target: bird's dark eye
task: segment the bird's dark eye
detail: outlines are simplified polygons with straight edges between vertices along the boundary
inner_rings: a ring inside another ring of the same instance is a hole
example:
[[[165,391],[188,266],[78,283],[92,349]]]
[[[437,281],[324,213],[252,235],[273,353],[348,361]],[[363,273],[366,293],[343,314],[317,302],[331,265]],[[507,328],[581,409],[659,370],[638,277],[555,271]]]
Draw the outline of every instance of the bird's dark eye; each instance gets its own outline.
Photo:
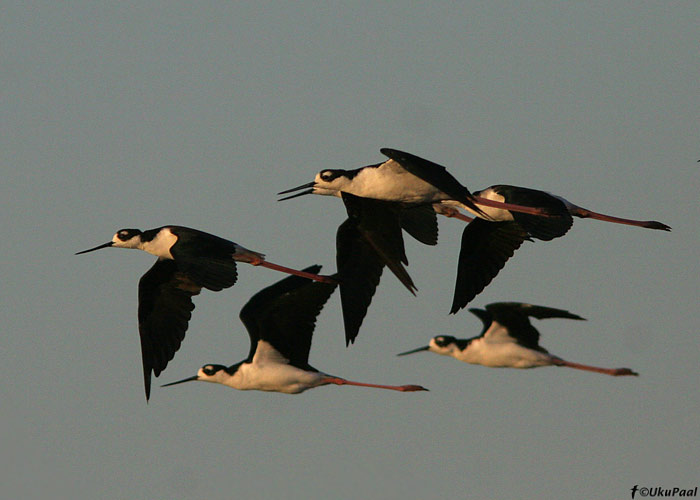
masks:
[[[443,336],[435,337],[435,340],[436,345],[440,347],[444,347],[448,344],[448,340],[444,337]]]
[[[213,375],[215,372],[215,370],[213,366],[211,365],[207,365],[202,368],[202,369],[205,374],[209,376]]]
[[[321,179],[325,181],[329,181],[333,179],[334,177],[334,173],[331,171],[322,171],[320,174]]]
[[[142,233],[141,232],[141,231],[137,229],[122,229],[118,231],[116,235],[119,240],[123,241],[127,241],[132,238]]]
[[[139,230],[131,229],[122,229],[117,232],[117,237],[122,241],[127,241],[136,235],[140,233],[140,231]]]

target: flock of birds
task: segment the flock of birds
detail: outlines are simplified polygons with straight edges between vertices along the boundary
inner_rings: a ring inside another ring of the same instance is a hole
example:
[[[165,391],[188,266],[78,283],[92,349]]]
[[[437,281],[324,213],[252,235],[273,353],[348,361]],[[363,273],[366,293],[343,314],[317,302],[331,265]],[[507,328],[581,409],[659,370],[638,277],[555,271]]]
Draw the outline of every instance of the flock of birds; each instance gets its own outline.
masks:
[[[524,241],[549,240],[565,235],[572,225],[574,216],[667,231],[671,228],[659,222],[622,219],[587,210],[560,197],[542,191],[509,185],[496,185],[472,193],[440,165],[405,152],[384,148],[388,161],[352,170],[321,170],[313,182],[278,193],[285,200],[308,194],[341,197],[349,216],[336,230],[336,274],[320,276],[320,265],[297,270],[268,262],[263,254],[214,235],[181,226],[165,226],[150,230],[120,229],[109,242],[77,253],[81,254],[108,247],[140,249],[158,257],[156,263],[140,278],[138,290],[138,318],[146,399],[150,397],[152,374],[158,377],[181,346],[194,306],[192,298],[203,290],[220,291],[237,283],[237,261],[288,273],[288,277],[258,292],[244,305],[239,316],[249,333],[251,346],[247,358],[231,366],[207,363],[196,375],[164,386],[190,381],[214,382],[242,390],[261,390],[294,394],[323,385],[352,385],[408,392],[428,390],[418,385],[393,386],[355,382],[322,372],[307,364],[316,318],[337,286],[340,290],[346,345],[355,342],[385,265],[414,296],[417,289],[405,267],[408,263],[404,248],[403,231],[425,245],[437,245],[437,214],[469,222],[463,230],[451,314],[457,313],[490,283]],[[564,318],[575,320],[584,319],[565,310],[514,302],[498,302],[481,309],[470,309],[485,325],[480,335],[466,340],[444,335],[433,337],[427,345],[398,355],[429,351],[470,363],[493,367],[529,368],[552,365],[586,370],[614,376],[638,375],[628,368],[602,368],[570,362],[551,354],[539,344],[539,334],[528,318]]]

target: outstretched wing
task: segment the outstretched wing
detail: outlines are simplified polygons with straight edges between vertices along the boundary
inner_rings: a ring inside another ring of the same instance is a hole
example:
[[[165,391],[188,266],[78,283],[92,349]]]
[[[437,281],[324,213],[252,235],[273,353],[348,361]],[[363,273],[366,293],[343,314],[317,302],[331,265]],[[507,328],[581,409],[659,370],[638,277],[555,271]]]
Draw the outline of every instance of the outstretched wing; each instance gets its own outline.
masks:
[[[297,276],[289,276],[257,293],[245,304],[240,313],[240,317],[249,333],[251,345],[248,361],[252,360],[259,340],[265,340],[294,365],[304,367],[308,366],[308,358],[317,317],[335,288],[336,284],[316,282]],[[315,265],[303,270],[317,275],[322,266]]]
[[[416,288],[403,265],[408,265],[401,228],[401,209],[396,203],[359,197],[342,191],[341,195],[347,210],[349,219],[354,225],[358,233],[369,246],[373,249],[384,265],[389,268],[411,293],[415,294]]]
[[[340,286],[341,301],[347,344],[354,342],[380,280],[384,265],[388,266],[397,277],[411,293],[415,293],[416,287],[402,263],[407,263],[402,237],[397,206],[388,202],[363,198],[346,193],[341,193],[349,218],[339,226],[336,237],[336,257]]]
[[[464,307],[487,286],[503,267],[507,261],[528,237],[528,233],[516,222],[490,222],[477,218],[466,226],[463,232],[459,257],[456,282],[452,306],[449,313],[454,314]]]
[[[415,239],[424,244],[433,246],[437,244],[438,240],[438,230],[437,215],[432,205],[419,205],[403,208],[400,212],[400,223],[402,228]]]
[[[382,260],[368,243],[364,240],[351,219],[347,219],[337,230],[336,239],[336,259],[340,285],[339,284],[345,334],[346,344],[353,343],[358,333],[381,278],[384,265]]]
[[[563,318],[577,320],[583,320],[584,318],[564,310],[547,307],[515,302],[500,302],[486,305],[486,311],[492,317],[493,325],[483,336],[503,335],[503,330],[511,337],[515,338],[520,343],[529,347],[538,347],[539,333],[530,323],[529,316],[539,319],[550,318]]]
[[[187,330],[192,311],[195,307],[191,297],[199,293],[202,287],[191,279],[187,273],[182,272],[174,260],[158,260],[139,281],[139,293],[138,318],[141,343],[146,399],[150,398],[151,371],[157,377],[165,368],[179,348]]]
[[[510,310],[519,311],[521,314],[538,319],[557,318],[561,318],[577,320],[585,320],[585,318],[565,310],[543,306],[534,305],[526,303],[514,302],[498,302],[487,305],[486,309],[495,311],[504,310]]]

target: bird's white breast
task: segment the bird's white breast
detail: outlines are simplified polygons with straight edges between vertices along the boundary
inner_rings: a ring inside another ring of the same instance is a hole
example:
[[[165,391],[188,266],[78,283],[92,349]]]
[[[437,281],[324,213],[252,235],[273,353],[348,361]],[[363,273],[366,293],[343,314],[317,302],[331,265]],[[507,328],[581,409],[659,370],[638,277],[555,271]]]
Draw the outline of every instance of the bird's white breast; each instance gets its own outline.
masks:
[[[533,367],[551,365],[551,356],[545,353],[522,346],[513,341],[500,341],[494,342],[483,338],[479,338],[472,341],[465,350],[452,352],[452,356],[461,361],[469,363],[492,367],[532,368]]]

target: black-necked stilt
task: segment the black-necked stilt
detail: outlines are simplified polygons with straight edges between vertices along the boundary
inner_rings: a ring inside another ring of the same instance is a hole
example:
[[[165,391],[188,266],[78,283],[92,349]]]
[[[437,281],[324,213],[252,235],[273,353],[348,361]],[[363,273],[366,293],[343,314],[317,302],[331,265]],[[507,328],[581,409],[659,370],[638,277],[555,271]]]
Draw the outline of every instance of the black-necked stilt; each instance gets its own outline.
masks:
[[[497,220],[515,220],[528,230],[533,237],[544,240],[548,240],[564,235],[572,223],[566,223],[572,216],[580,218],[588,218],[620,224],[636,226],[651,229],[670,231],[672,227],[657,221],[647,221],[621,218],[592,211],[579,206],[560,196],[534,189],[508,185],[496,185],[473,193],[478,199],[484,198],[516,204],[520,206],[532,206],[548,208],[550,212],[550,217],[535,217],[516,212],[510,212],[510,217],[506,212],[510,211],[493,208],[484,208],[485,212]],[[434,203],[435,211],[449,217],[456,217],[469,222],[472,218],[460,215],[449,202]]]
[[[564,318],[578,320],[585,319],[567,311],[553,308],[513,302],[491,303],[484,309],[468,309],[482,320],[484,326],[480,336],[468,339],[458,339],[454,337],[441,335],[433,338],[427,346],[400,353],[399,356],[422,351],[429,351],[439,354],[453,357],[464,362],[491,367],[532,368],[543,366],[563,366],[615,376],[639,375],[629,368],[602,368],[570,362],[551,354],[539,344],[539,333],[528,320],[530,316],[538,319],[551,318]]]
[[[491,216],[486,214],[482,207],[493,207],[537,215],[550,215],[544,208],[511,204],[486,198],[476,198],[442,166],[412,154],[388,148],[382,148],[381,152],[390,158],[388,161],[352,170],[332,169],[323,170],[317,174],[313,182],[280,192],[279,195],[305,190],[281,199],[280,201],[308,194],[339,196],[343,192],[366,198],[397,202],[407,205],[422,205],[448,201],[479,216],[491,220]]]
[[[589,217],[614,222],[670,231],[670,227],[657,221],[638,221],[613,217],[596,213],[575,205],[561,197],[538,190],[507,185],[495,185],[481,191],[474,192],[477,196],[505,202],[542,207],[549,211],[550,216],[543,217],[500,209],[485,207],[484,211],[493,218],[491,223],[478,218],[472,218],[461,215],[449,202],[433,204],[435,211],[449,217],[455,216],[470,223],[463,232],[454,297],[450,313],[455,313],[466,306],[497,274],[521,243],[532,238],[547,241],[560,237],[566,234],[573,224],[573,216],[585,218]]]
[[[425,214],[401,209],[396,203],[359,197],[346,193],[340,193],[349,217],[338,228],[336,238],[336,258],[340,287],[341,303],[347,344],[354,342],[380,280],[384,266],[388,267],[407,289],[414,295],[417,289],[404,266],[408,264],[402,234],[402,222],[410,221],[414,216],[421,217]],[[417,233],[427,240],[432,240],[429,234]],[[434,211],[428,206],[428,212],[435,218]],[[427,227],[424,223],[417,225],[422,228]]]
[[[140,278],[138,316],[146,396],[148,401],[150,393],[151,371],[157,376],[163,371],[178,349],[185,335],[194,305],[191,298],[203,289],[218,291],[233,286],[237,279],[236,262],[244,262],[322,282],[335,283],[330,277],[322,276],[277,265],[266,261],[264,254],[249,250],[231,241],[194,229],[178,226],[165,226],[151,230],[125,229],[119,230],[109,242],[76,254],[81,254],[108,247],[140,249],[158,257],[156,263]]]
[[[316,318],[335,288],[334,284],[314,283],[292,276],[284,279],[262,290],[252,297],[241,310],[240,317],[249,333],[251,345],[248,358],[229,367],[213,364],[204,365],[195,376],[164,385],[169,386],[190,381],[202,381],[222,384],[240,390],[257,390],[296,394],[315,387],[332,384],[380,388],[406,392],[427,390],[416,385],[390,386],[355,382],[321,372],[309,365],[308,360]],[[312,266],[305,271],[316,273],[320,270],[320,266]]]

